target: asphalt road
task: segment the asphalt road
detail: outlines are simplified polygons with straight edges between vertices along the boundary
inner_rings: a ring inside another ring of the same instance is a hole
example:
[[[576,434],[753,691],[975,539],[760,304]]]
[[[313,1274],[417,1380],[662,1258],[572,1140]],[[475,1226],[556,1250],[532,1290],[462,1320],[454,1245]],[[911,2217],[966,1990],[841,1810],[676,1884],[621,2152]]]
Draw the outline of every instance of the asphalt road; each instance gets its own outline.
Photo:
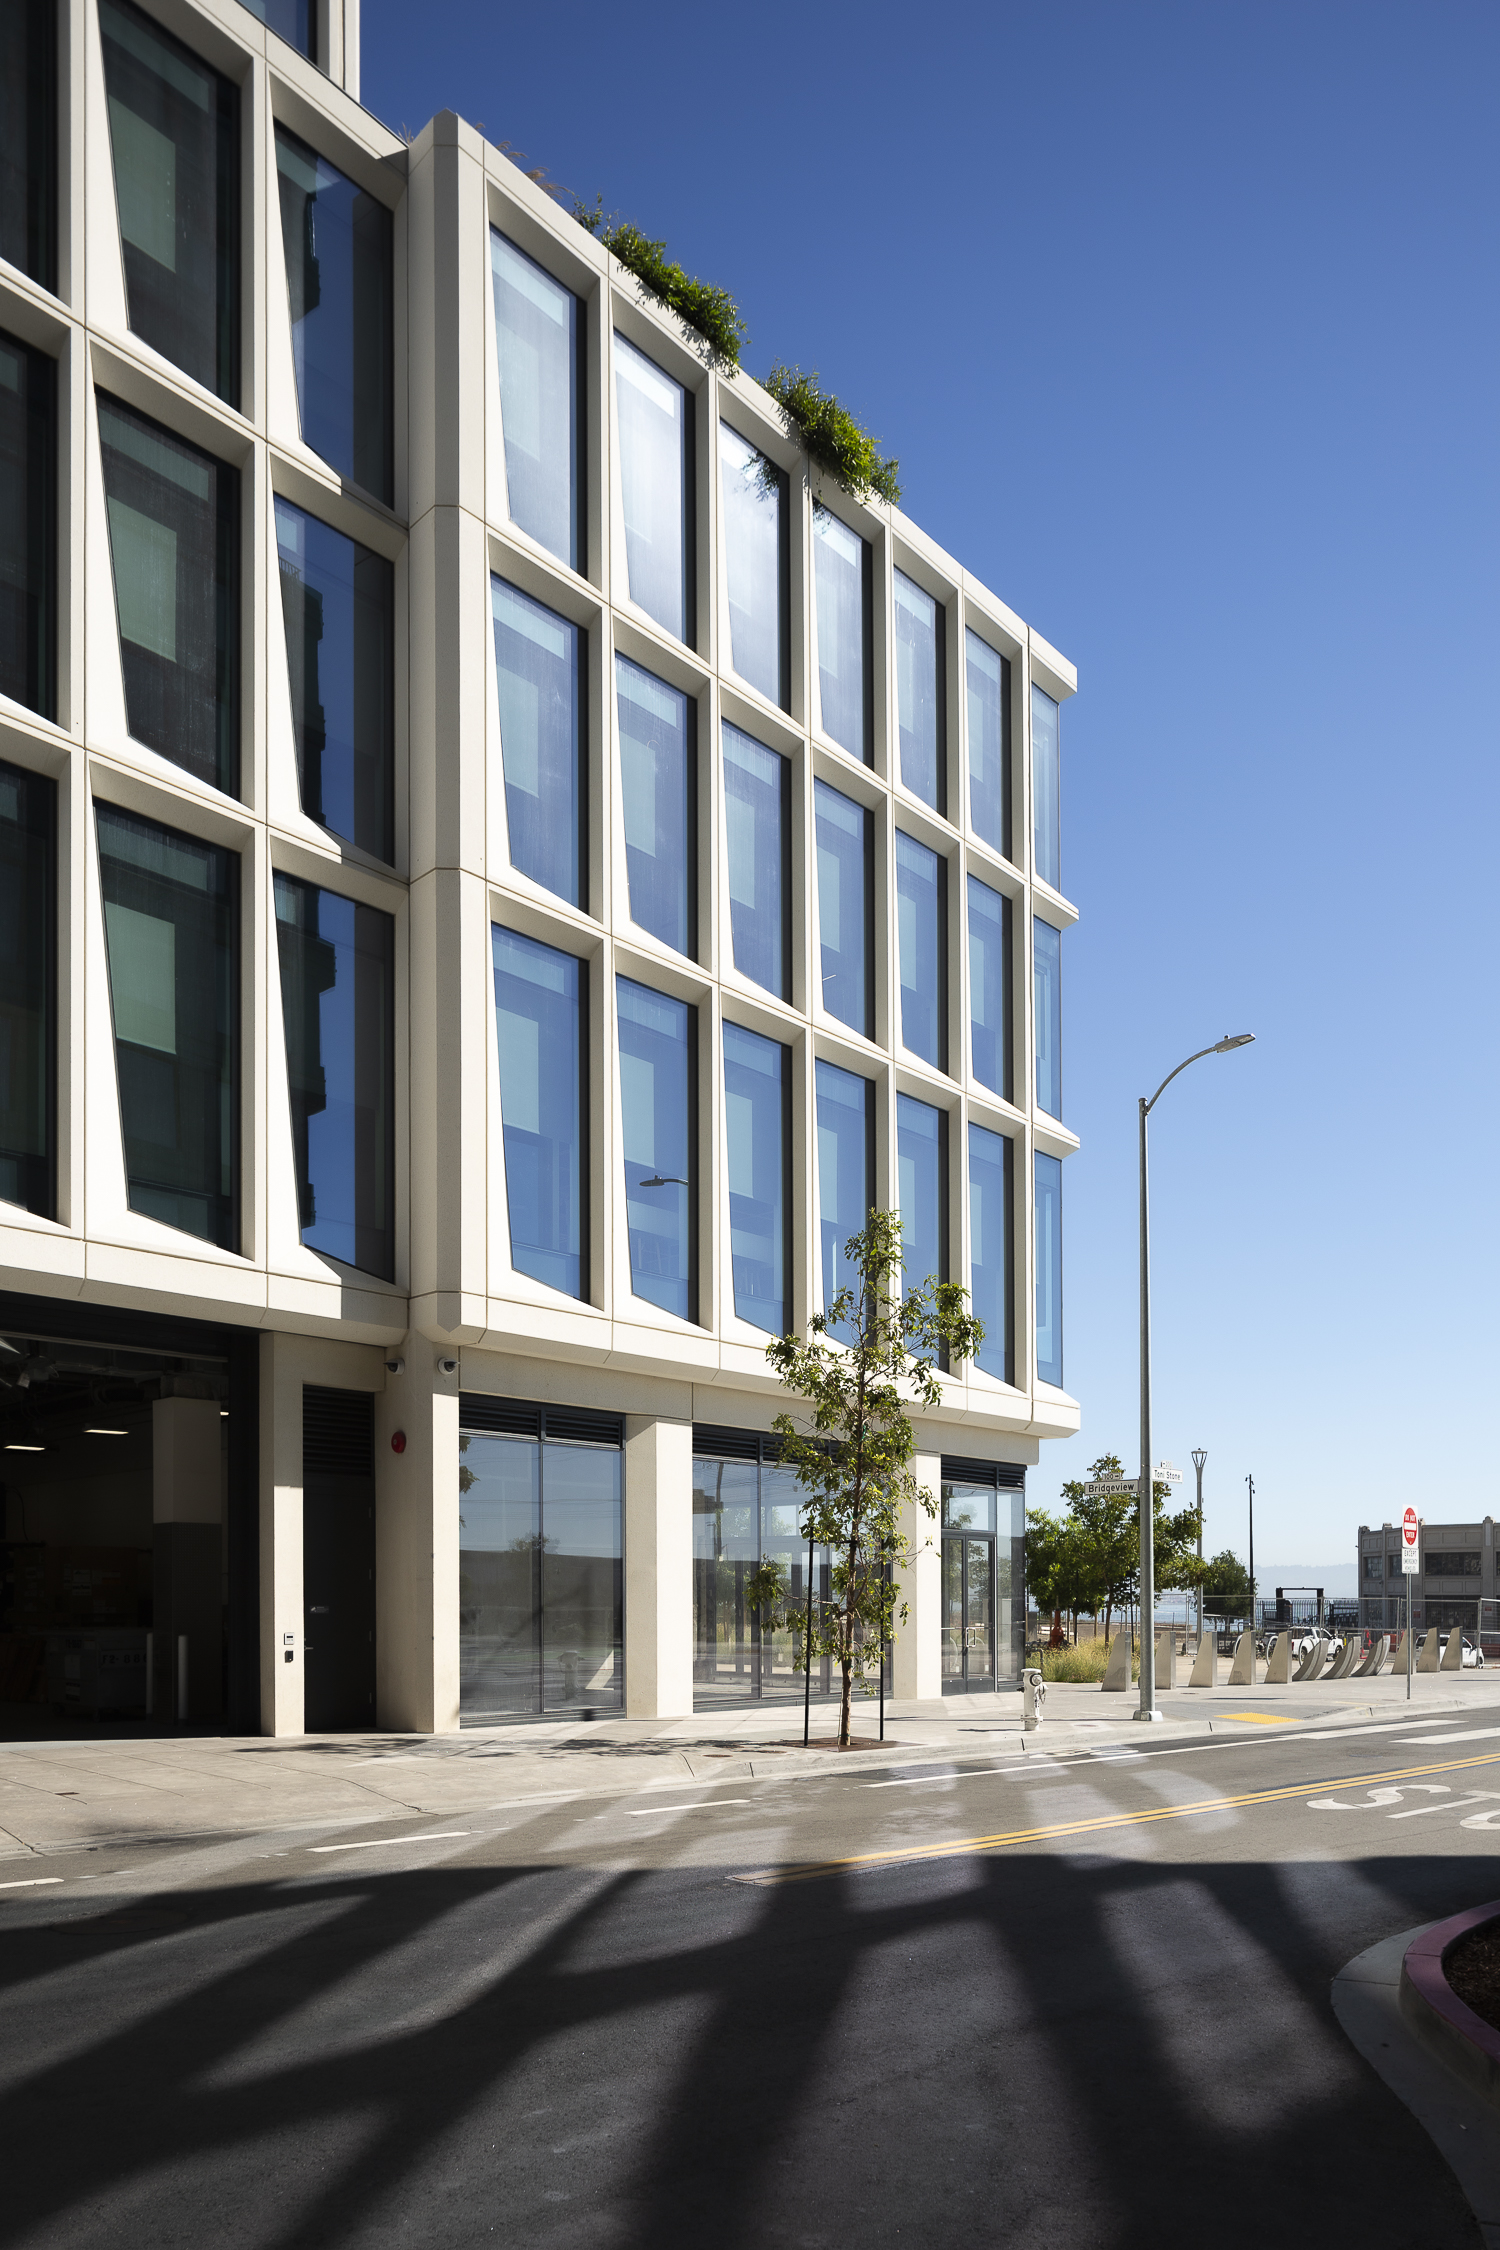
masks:
[[[0,2147],[5,2151],[0,2242],[59,2249],[515,2244],[573,2250],[974,2243],[1128,2247],[1188,2238],[1257,2245],[1276,2233],[1448,2250],[1480,2243],[1468,2206],[1427,2136],[1347,2043],[1328,2005],[1331,1976],[1376,1939],[1500,1894],[1500,1729],[1477,1716],[1287,1736],[1269,1725],[1238,1738],[950,1768],[914,1764],[495,1806],[473,1815],[161,1847],[56,1854],[0,1867]]]

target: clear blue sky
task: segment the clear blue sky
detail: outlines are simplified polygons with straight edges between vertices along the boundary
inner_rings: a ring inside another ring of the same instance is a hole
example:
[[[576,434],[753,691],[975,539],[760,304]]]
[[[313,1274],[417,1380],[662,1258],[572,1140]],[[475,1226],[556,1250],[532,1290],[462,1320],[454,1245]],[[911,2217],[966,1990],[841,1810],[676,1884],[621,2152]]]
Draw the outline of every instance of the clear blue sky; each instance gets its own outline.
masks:
[[[1206,1446],[1209,1545],[1243,1544],[1245,1471],[1257,1475],[1257,1555],[1346,1563],[1360,1520],[1500,1512],[1487,1435],[1495,1392],[1497,333],[1499,10],[1472,4],[1047,5],[935,9],[806,5],[756,21],[693,6],[522,8],[364,0],[364,100],[395,126],[455,107],[580,194],[662,236],[686,268],[733,291],[749,324],[752,373],[779,357],[817,370],[898,456],[910,514],[1079,664],[1081,692],[1064,714],[1064,881],[1083,918],[1064,946],[1064,1109],[1083,1147],[1066,1165],[1066,1380],[1084,1407],[1081,1438],[1046,1449],[1029,1488],[1044,1503],[1097,1452],[1136,1450],[1135,1104],[1183,1055],[1226,1030],[1254,1029],[1256,1048],[1194,1066],[1155,1113],[1153,1151],[1157,1454]]]

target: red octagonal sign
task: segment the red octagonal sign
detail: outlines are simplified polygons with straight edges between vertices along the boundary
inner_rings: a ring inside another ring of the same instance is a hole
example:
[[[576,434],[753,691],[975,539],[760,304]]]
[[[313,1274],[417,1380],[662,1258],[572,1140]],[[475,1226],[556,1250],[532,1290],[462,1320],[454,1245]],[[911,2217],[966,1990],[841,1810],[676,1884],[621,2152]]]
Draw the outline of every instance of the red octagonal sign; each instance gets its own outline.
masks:
[[[1404,1544],[1410,1548],[1417,1546],[1419,1529],[1417,1512],[1413,1506],[1408,1506],[1404,1512],[1402,1524],[1402,1535]]]

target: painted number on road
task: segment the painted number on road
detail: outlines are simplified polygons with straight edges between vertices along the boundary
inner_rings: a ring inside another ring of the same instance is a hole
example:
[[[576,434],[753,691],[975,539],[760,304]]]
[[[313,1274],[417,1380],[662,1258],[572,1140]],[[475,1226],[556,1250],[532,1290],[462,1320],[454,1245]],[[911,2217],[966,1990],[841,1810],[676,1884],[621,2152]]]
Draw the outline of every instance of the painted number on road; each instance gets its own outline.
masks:
[[[1317,1811],[1372,1810],[1403,1806],[1401,1810],[1387,1811],[1387,1818],[1406,1819],[1430,1812],[1450,1812],[1481,1803],[1489,1803],[1489,1811],[1467,1815],[1459,1824],[1465,1828],[1488,1829],[1500,1822],[1500,1791],[1475,1790],[1456,1795],[1448,1785],[1410,1783],[1400,1786],[1388,1786],[1370,1789],[1362,1802],[1329,1797],[1308,1801],[1308,1809]],[[1439,1800],[1405,1807],[1403,1802],[1409,1795]]]

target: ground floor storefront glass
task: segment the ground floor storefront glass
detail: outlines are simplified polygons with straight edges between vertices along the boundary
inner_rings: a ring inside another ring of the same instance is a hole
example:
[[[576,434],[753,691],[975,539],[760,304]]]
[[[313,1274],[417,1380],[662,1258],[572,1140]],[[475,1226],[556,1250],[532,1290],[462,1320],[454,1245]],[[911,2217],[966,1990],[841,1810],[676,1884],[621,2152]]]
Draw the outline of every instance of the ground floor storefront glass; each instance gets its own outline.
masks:
[[[1008,1465],[945,1461],[941,1489],[941,1577],[942,1687],[944,1694],[987,1693],[1019,1682],[1024,1657],[1025,1605],[1024,1572],[1024,1491],[999,1481],[1021,1473]]]
[[[618,1419],[464,1396],[460,1412],[460,1713],[463,1724],[483,1724],[544,1710],[614,1712],[623,1708],[622,1435]]]
[[[808,1545],[800,1536],[799,1490],[794,1475],[776,1459],[775,1441],[753,1433],[709,1430],[695,1426],[693,1469],[694,1708],[699,1710],[760,1701],[801,1702],[806,1692],[800,1623],[808,1597]],[[768,1633],[746,1601],[746,1581],[766,1561],[776,1562],[786,1594],[784,1610],[799,1621]],[[815,1548],[812,1557],[812,1595],[815,1605],[830,1598],[828,1549]],[[830,1695],[834,1687],[830,1662],[816,1664],[811,1685],[814,1697]]]

